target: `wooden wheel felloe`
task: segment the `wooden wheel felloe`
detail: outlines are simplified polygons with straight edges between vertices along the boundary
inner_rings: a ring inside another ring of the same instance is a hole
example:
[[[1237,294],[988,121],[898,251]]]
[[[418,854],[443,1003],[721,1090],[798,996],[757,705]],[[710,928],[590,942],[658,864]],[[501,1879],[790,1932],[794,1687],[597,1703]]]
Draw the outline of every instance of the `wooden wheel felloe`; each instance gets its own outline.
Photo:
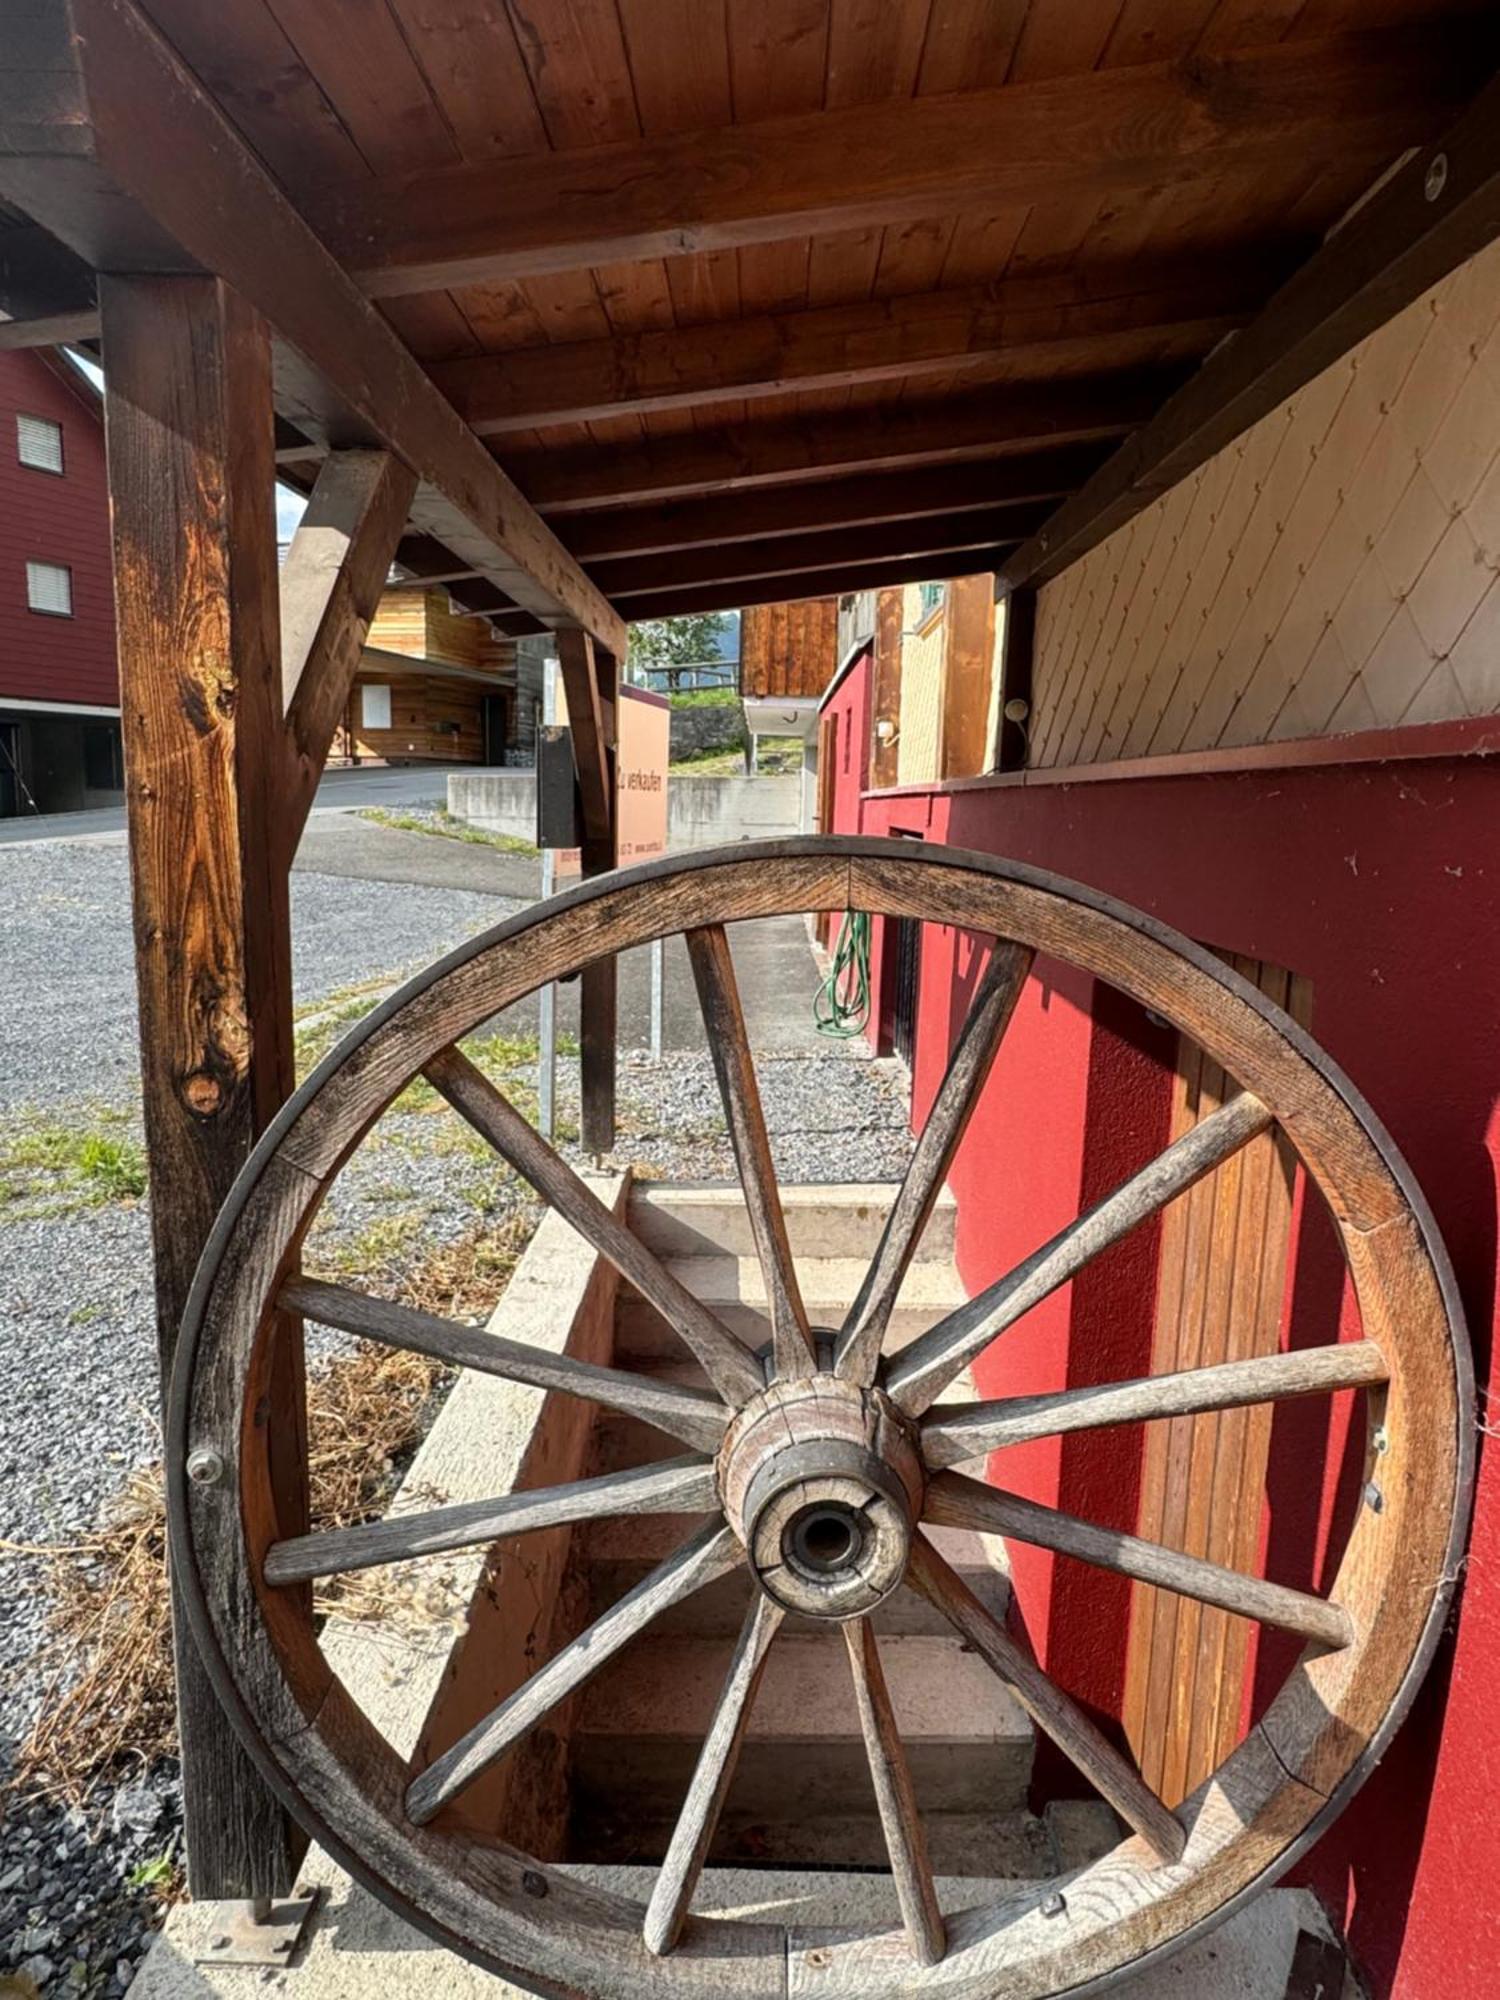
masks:
[[[1262,995],[1189,941],[1095,893],[1019,865],[905,842],[824,839],[740,847],[609,876],[499,925],[396,993],[331,1056],[277,1119],[239,1182],[200,1270],[173,1385],[170,1450],[176,1564],[194,1626],[225,1704],[269,1775],[320,1841],[409,1920],[491,1969],[548,1992],[594,1996],[1034,1996],[1087,1989],[1179,1943],[1287,1864],[1343,1806],[1405,1713],[1440,1628],[1465,1524],[1472,1434],[1467,1351],[1450,1275],[1426,1207],[1387,1137],[1330,1061]],[[849,908],[958,925],[998,940],[863,1286],[832,1333],[810,1327],[799,1293],[723,926],[758,916]],[[603,956],[673,931],[686,934],[770,1306],[767,1349],[754,1354],[630,1234],[454,1044],[525,993]],[[893,1357],[881,1352],[893,1301],[1037,952],[1072,962],[1175,1023],[1236,1079],[1238,1094],[1021,1265]],[[1362,1318],[1362,1340],[1121,1384],[973,1404],[937,1401],[980,1351],[1100,1252],[1274,1124],[1294,1147],[1337,1226]],[[344,1162],[392,1099],[421,1074],[663,1314],[702,1369],[703,1387],[665,1386],[294,1275],[304,1234]],[[278,1309],[644,1418],[684,1447],[667,1462],[331,1533],[283,1534],[261,1395]],[[317,1648],[306,1579],[600,1515],[704,1511],[703,1527],[455,1744],[422,1769],[409,1769],[371,1727]],[[1026,1438],[1340,1390],[1365,1390],[1379,1503],[1361,1508],[1326,1598],[1094,1527],[955,1470]],[[934,1522],[1027,1541],[1292,1631],[1307,1645],[1261,1722],[1176,1812],[968,1589],[923,1531]],[[465,1789],[667,1608],[743,1564],[759,1579],[676,1830],[645,1910],[480,1834],[462,1818]],[[899,1579],[930,1598],[1133,1831],[1114,1852],[1068,1879],[1061,1907],[1046,1882],[946,1919],[936,1901],[918,1808],[868,1617]],[[692,1901],[768,1655],[788,1612],[841,1626],[903,1921],[889,1930],[802,1934],[771,1924],[692,1916]],[[189,1459],[223,1476],[190,1480]]]

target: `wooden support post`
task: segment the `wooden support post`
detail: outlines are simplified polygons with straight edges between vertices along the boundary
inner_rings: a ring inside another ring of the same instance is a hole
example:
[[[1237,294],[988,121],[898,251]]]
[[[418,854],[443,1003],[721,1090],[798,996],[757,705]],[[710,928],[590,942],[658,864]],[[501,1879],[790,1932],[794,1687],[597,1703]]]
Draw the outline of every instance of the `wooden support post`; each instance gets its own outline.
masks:
[[[293,1084],[289,898],[284,848],[275,831],[285,765],[279,649],[270,340],[262,321],[236,294],[210,277],[102,277],[100,291],[108,370],[106,414],[145,1118],[149,1154],[159,1351],[167,1372],[198,1257],[237,1170]],[[199,1899],[285,1893],[306,1841],[265,1784],[224,1718],[179,1609],[174,1616],[189,1881]],[[299,1322],[282,1322],[270,1389],[284,1532],[295,1532],[305,1501],[305,1411]]]
[[[1004,619],[994,768],[1000,771],[1023,769],[1028,762],[1032,720],[1033,666],[1036,606],[1036,591],[1024,588],[998,593],[999,613]],[[1017,704],[1025,704],[1025,713],[1007,715],[1007,709]]]
[[[616,721],[618,702],[618,660],[578,629],[558,631],[557,638],[580,792],[582,825],[581,864],[585,879],[615,868],[618,859],[615,783]],[[614,1150],[617,1012],[616,961],[611,957],[584,968],[580,981],[581,1137],[586,1148],[599,1155]]]

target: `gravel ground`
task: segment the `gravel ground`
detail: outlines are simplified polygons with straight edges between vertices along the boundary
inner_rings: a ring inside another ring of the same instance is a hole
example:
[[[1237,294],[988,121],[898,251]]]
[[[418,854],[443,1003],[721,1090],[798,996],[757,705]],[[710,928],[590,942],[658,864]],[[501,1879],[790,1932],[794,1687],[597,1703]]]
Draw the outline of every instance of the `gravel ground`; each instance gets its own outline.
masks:
[[[123,845],[57,843],[0,849],[0,905],[6,912],[0,935],[0,1112],[26,1106],[130,1101],[138,1075],[127,857]],[[516,907],[508,900],[417,884],[363,881],[298,871],[291,877],[296,997],[299,1003],[380,974],[397,975],[426,963]]]
[[[0,1399],[0,1587],[9,1671],[0,1666],[0,1775],[46,1694],[33,1660],[46,1622],[41,1562],[2,1544],[53,1542],[88,1529],[134,1468],[158,1456],[148,1214],[144,1200],[85,1202],[75,1188],[38,1202],[33,1178],[19,1200],[0,1172],[0,1321],[24,1370],[25,1393]],[[125,853],[105,844],[0,851],[7,919],[0,951],[0,1140],[37,1114],[133,1119],[136,1074]],[[171,1764],[100,1785],[84,1815],[0,1797],[0,1969],[27,1970],[43,1996],[123,1992],[157,1911],[149,1886],[130,1877],[176,1848],[181,1820]],[[444,1108],[389,1113],[334,1189],[310,1252],[310,1263],[399,1293],[403,1271],[483,1229],[525,1228],[537,1205]],[[515,907],[491,894],[298,872],[292,882],[299,1003],[411,969]],[[836,1046],[757,1052],[762,1090],[778,1171],[789,1181],[898,1178],[908,1154],[904,1081],[887,1066]],[[655,1066],[642,1056],[621,1061],[619,1161],[635,1161],[659,1175],[712,1180],[732,1172],[717,1091],[706,1051],[677,1051]],[[577,1059],[563,1059],[559,1076],[559,1146],[577,1165]],[[506,1083],[525,1102],[533,1057],[525,1039],[514,1041]]]

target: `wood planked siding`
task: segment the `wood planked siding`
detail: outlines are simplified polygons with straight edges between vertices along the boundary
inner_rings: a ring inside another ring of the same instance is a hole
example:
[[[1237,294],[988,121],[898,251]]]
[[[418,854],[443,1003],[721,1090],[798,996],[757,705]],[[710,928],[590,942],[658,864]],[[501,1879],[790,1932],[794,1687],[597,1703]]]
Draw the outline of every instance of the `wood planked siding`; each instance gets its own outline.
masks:
[[[435,676],[390,676],[374,671],[360,673],[354,687],[344,726],[336,735],[333,756],[348,758],[351,732],[356,757],[401,762],[412,759],[480,763],[484,758],[482,684]],[[391,728],[369,730],[362,725],[361,689],[370,684],[390,687]]]
[[[1031,764],[1054,768],[1484,715],[1500,711],[1500,243],[1481,252],[1038,594]]]
[[[384,592],[367,636],[368,647],[473,670],[481,665],[481,650],[489,635],[485,620],[455,614],[445,591],[434,588],[425,590],[393,589]]]
[[[838,599],[832,597],[747,607],[741,615],[740,691],[746,697],[816,698],[822,695],[836,668]]]
[[[1295,1163],[1284,1139],[1270,1132],[1255,1140],[1164,1212],[1151,1373],[1160,1374],[1275,1353],[1280,1349]],[[1127,1660],[1124,1727],[1145,1779],[1174,1807],[1211,1773],[1240,1741],[1253,1630],[1243,1618],[1140,1583],[1135,1587]],[[1273,1408],[1259,1405],[1146,1425],[1138,1532],[1146,1538],[1245,1573],[1258,1574]],[[1175,1077],[1170,1138],[1176,1141],[1219,1108],[1234,1089],[1222,1070],[1184,1036]],[[1306,1027],[1311,1020],[1310,983],[1273,965],[1231,954],[1230,965]]]

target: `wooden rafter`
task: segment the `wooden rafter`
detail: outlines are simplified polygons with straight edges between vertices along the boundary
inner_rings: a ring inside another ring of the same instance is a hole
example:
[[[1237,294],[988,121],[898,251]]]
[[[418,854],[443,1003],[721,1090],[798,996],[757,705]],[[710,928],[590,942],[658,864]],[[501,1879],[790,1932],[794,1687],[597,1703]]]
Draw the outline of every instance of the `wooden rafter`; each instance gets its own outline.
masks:
[[[1054,500],[1073,490],[1098,465],[1109,446],[1089,443],[982,461],[970,461],[779,487],[753,488],[723,495],[569,515],[559,529],[574,555],[589,565],[619,557],[639,556],[913,518],[923,515]]]
[[[991,573],[998,569],[1013,545],[1006,543],[936,556],[928,554],[897,560],[847,564],[828,570],[746,579],[735,582],[684,587],[677,591],[646,594],[639,597],[620,596],[616,606],[627,620],[673,616],[807,598],[833,596],[860,590],[956,576]]]
[[[1485,88],[1442,140],[1417,152],[1283,285],[1253,322],[1215,354],[1005,565],[1001,588],[1041,585],[1095,546],[1500,233],[1500,81],[1499,77]]]
[[[788,589],[796,589],[799,572],[831,570],[845,565],[925,555],[935,556],[978,547],[992,548],[1003,540],[1021,541],[1043,517],[1044,503],[1030,502],[1007,508],[985,508],[801,535],[789,535],[599,563],[592,573],[611,598],[634,599],[656,592],[675,593],[688,586],[786,577]]]
[[[828,389],[1002,364],[1014,379],[1142,365],[1203,354],[1244,319],[1263,293],[1266,274],[1260,261],[1244,260],[1153,279],[1126,269],[1096,286],[1036,277],[1001,280],[993,284],[540,347],[435,363],[428,371],[476,432],[493,435],[537,426],[774,395],[788,389]]]
[[[884,469],[970,457],[992,457],[1061,445],[1117,438],[1148,419],[1179,374],[991,389],[962,399],[872,408],[797,420],[747,424],[643,442],[626,448],[527,451],[509,456],[518,481],[541,511],[551,517],[605,504],[661,500],[696,492],[730,491],[765,483],[816,479],[826,473]]]
[[[737,246],[974,210],[993,212],[1042,200],[1100,200],[1321,152],[1372,146],[1394,153],[1429,134],[1434,116],[1461,101],[1472,71],[1454,42],[1414,29],[1292,42],[1193,61],[1106,69],[992,90],[881,103],[410,176],[399,182],[329,189],[308,204],[313,224],[368,292],[377,296],[523,278],[547,272]]]
[[[611,608],[428,378],[394,331],[361,294],[193,75],[130,0],[40,0],[25,10],[25,31],[8,50],[8,89],[0,119],[0,190],[95,269],[211,270],[254,304],[281,338],[276,369],[277,406],[308,436],[324,445],[387,449],[407,461],[421,481],[412,519],[547,623],[581,625],[621,652],[625,634]]]

